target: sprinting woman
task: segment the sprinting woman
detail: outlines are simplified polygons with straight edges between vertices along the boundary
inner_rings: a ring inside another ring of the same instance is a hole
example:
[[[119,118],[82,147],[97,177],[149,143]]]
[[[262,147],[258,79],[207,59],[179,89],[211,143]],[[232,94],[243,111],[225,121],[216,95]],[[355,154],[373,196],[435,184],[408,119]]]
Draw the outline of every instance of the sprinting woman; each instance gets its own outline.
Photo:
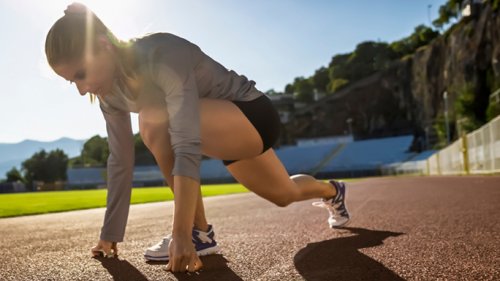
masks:
[[[203,264],[197,255],[210,254],[217,250],[213,228],[207,223],[200,191],[200,163],[203,155],[222,160],[230,173],[238,182],[261,197],[283,208],[294,202],[320,197],[330,214],[328,222],[333,229],[348,223],[349,217],[345,204],[345,184],[335,181],[324,182],[303,174],[290,176],[272,148],[279,136],[280,124],[279,115],[267,97],[255,87],[255,83],[244,76],[226,68],[202,52],[198,46],[184,39],[169,33],[156,33],[128,41],[119,41],[94,13],[81,4],[74,3],[65,10],[65,15],[55,22],[47,34],[45,49],[49,64],[57,74],[75,85],[82,96],[89,93],[91,100],[97,98],[106,123],[110,154],[107,165],[108,183],[107,207],[99,240],[92,253],[118,254],[117,243],[123,241],[129,209],[134,163],[134,145],[129,112],[138,113],[140,134],[145,144],[151,151],[174,194],[175,206],[172,233],[146,251],[146,258],[168,260],[167,269],[173,272],[199,270]]]

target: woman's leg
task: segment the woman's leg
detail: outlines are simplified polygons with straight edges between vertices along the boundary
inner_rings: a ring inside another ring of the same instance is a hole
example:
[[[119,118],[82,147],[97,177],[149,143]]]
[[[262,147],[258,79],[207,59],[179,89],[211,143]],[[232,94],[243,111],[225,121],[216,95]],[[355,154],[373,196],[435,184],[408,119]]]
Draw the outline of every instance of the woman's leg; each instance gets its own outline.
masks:
[[[262,197],[281,207],[286,206],[294,202],[315,198],[330,198],[335,196],[336,192],[331,184],[317,180],[313,177],[309,175],[301,174],[289,176],[285,168],[275,153],[273,149],[270,149],[258,156],[250,159],[239,160],[227,166],[227,168],[236,179],[246,187]]]
[[[263,143],[259,134],[248,119],[234,103],[224,100],[202,99],[200,104],[201,112],[201,125],[202,149],[204,154],[220,159],[242,159],[227,166],[230,173],[243,185],[260,196],[280,206],[285,206],[293,202],[314,198],[328,198],[336,196],[336,192],[331,184],[316,180],[315,178],[307,175],[297,175],[290,177],[283,165],[271,148],[261,155]]]
[[[168,116],[166,111],[158,109],[148,109],[140,112],[139,117],[139,125],[141,137],[144,143],[152,153],[161,171],[170,187],[175,195],[175,190],[173,184],[173,176],[170,174],[173,168],[174,158],[170,141],[170,136],[168,130]],[[204,231],[208,231],[208,224],[205,216],[204,207],[200,189],[194,221],[195,228]]]

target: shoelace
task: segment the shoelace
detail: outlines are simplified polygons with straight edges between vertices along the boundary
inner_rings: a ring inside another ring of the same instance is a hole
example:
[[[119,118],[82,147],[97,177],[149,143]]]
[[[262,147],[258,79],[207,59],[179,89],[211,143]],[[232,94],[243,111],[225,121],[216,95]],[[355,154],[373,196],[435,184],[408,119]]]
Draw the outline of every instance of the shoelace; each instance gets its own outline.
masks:
[[[341,207],[341,202],[336,203],[332,204],[327,201],[316,201],[318,202],[313,202],[312,205],[316,207],[324,208],[328,210],[331,216],[336,217],[340,217],[340,215],[337,211],[336,209],[340,207]]]
[[[198,239],[203,243],[212,243],[213,240],[209,237],[208,238],[209,233],[201,231],[199,232],[198,233]],[[162,247],[161,246],[166,244],[168,246],[169,243],[172,238],[171,234],[165,236],[159,243],[154,246],[158,247]],[[197,242],[194,240],[193,238],[193,242]]]
[[[208,236],[210,234],[207,232],[200,231],[198,232],[197,233],[197,238],[203,243],[212,243],[212,239]],[[194,242],[197,242],[195,241],[194,240],[193,238],[193,241]]]

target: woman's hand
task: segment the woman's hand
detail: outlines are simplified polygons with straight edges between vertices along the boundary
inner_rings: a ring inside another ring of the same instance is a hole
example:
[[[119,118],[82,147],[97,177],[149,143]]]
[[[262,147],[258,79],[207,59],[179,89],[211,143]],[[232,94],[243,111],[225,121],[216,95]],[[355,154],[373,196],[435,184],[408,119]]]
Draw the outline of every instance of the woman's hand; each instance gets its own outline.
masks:
[[[174,220],[172,232],[172,239],[169,245],[169,253],[170,259],[166,269],[175,272],[183,272],[187,271],[192,272],[198,270],[202,267],[202,263],[195,251],[194,245],[192,241],[192,231],[197,201],[198,199],[200,186],[198,181],[188,177],[174,175],[175,194],[174,201],[175,206],[174,211]]]
[[[98,244],[96,246],[91,249],[92,255],[93,257],[100,256],[109,257],[113,257],[118,255],[117,244],[117,242],[112,242],[103,240],[99,240]]]
[[[185,237],[173,237],[169,244],[169,255],[170,259],[167,265],[166,269],[175,272],[183,272],[187,271],[192,272],[199,270],[203,265],[200,259],[197,255],[190,235]]]

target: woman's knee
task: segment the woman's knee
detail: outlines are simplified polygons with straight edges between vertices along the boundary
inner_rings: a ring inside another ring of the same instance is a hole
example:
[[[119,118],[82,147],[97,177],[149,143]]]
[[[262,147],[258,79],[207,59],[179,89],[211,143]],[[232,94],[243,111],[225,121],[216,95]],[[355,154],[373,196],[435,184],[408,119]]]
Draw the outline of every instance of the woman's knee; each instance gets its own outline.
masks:
[[[159,145],[164,148],[169,147],[170,141],[170,136],[168,130],[168,120],[166,116],[166,112],[164,112],[157,110],[150,110],[146,111],[141,111],[139,114],[139,127],[140,135],[144,143],[152,152],[156,149],[155,147]]]
[[[139,120],[139,132],[142,140],[144,144],[148,149],[152,151],[153,146],[153,142],[152,140],[154,139],[153,132],[150,125],[144,122],[141,122],[141,120]]]
[[[284,193],[286,194],[281,194],[272,200],[270,201],[273,203],[277,206],[280,207],[286,207],[292,203],[296,201],[295,198],[295,194],[291,193]]]
[[[285,188],[281,189],[280,188],[281,192],[273,194],[268,200],[275,204],[276,206],[281,207],[285,207],[291,204],[292,203],[297,201],[298,195],[298,189],[294,188]]]

